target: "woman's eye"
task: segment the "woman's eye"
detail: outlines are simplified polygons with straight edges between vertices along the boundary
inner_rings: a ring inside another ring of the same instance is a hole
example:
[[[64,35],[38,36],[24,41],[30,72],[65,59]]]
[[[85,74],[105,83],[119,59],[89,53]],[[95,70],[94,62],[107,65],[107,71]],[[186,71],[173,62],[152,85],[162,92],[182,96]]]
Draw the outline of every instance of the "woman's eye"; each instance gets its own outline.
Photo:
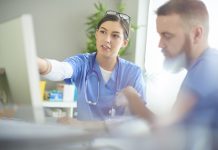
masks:
[[[120,36],[116,34],[111,35],[115,38],[119,38]]]
[[[105,34],[107,32],[103,30],[98,31],[103,34]]]

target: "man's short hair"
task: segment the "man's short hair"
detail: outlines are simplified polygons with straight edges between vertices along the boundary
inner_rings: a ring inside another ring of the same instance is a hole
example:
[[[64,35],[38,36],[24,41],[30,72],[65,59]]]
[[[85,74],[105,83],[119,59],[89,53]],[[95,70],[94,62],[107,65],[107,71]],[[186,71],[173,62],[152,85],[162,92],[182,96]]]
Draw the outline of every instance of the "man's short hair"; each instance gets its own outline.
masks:
[[[200,0],[170,0],[158,8],[156,12],[157,16],[164,16],[168,15],[177,14],[182,18],[187,25],[192,25],[199,24],[203,25],[207,33],[208,33],[209,27],[209,17],[207,8],[204,3]]]

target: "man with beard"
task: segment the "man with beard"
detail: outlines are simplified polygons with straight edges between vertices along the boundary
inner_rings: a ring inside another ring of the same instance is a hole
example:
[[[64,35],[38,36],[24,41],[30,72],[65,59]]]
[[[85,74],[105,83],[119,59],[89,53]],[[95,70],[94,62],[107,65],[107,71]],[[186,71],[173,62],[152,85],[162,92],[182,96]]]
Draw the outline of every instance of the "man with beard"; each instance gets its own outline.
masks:
[[[159,149],[170,149],[169,146],[174,146],[181,149],[218,149],[217,141],[218,137],[217,131],[218,127],[218,50],[209,47],[208,43],[209,21],[208,11],[204,3],[199,0],[170,0],[158,8],[156,12],[157,16],[156,21],[156,29],[160,36],[159,47],[161,48],[165,58],[164,66],[169,70],[176,72],[183,68],[187,69],[187,74],[181,86],[175,103],[172,110],[168,116],[163,118],[153,117],[152,122],[151,120],[146,107],[141,103],[139,95],[135,89],[129,86],[122,91],[122,96],[126,97],[126,101],[117,101],[117,105],[125,105],[133,115],[146,119],[154,129],[165,129],[164,132],[156,132],[153,140],[154,144],[152,145],[159,145]],[[157,143],[158,139],[163,140],[159,143]],[[167,146],[164,148],[161,146]]]
[[[199,125],[209,127],[218,128],[218,123],[215,121],[218,116],[218,94],[218,51],[208,46],[209,18],[207,8],[203,2],[199,0],[170,0],[158,8],[156,12],[157,16],[156,21],[156,29],[160,36],[159,46],[162,50],[165,57],[165,67],[176,72],[183,68],[187,69],[187,74],[182,84],[172,111],[171,115],[164,119],[153,117],[153,123],[156,125],[169,125],[176,124],[188,126]],[[147,119],[149,115],[144,106],[139,100],[139,95],[132,87],[128,87],[122,91],[128,100],[125,104],[134,115]]]

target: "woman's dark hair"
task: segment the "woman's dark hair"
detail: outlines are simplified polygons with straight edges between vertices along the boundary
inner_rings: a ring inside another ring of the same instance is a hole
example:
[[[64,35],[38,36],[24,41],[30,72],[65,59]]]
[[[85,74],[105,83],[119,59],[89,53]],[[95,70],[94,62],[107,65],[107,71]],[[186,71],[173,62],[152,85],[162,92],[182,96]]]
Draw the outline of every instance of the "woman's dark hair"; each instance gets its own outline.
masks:
[[[129,33],[129,26],[130,26],[128,22],[126,22],[128,21],[124,19],[118,15],[112,15],[106,14],[99,22],[97,25],[96,29],[99,29],[102,24],[107,21],[110,21],[119,22],[123,29],[124,33],[124,38],[127,39],[128,39]]]

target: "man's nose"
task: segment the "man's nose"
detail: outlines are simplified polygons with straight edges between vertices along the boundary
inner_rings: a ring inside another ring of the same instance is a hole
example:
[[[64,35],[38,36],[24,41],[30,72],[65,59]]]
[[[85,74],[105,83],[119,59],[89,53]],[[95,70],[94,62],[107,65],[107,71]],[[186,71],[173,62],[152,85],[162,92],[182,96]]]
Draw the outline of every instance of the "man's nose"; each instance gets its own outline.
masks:
[[[165,46],[166,46],[164,41],[160,38],[158,46],[160,48],[165,48]]]

